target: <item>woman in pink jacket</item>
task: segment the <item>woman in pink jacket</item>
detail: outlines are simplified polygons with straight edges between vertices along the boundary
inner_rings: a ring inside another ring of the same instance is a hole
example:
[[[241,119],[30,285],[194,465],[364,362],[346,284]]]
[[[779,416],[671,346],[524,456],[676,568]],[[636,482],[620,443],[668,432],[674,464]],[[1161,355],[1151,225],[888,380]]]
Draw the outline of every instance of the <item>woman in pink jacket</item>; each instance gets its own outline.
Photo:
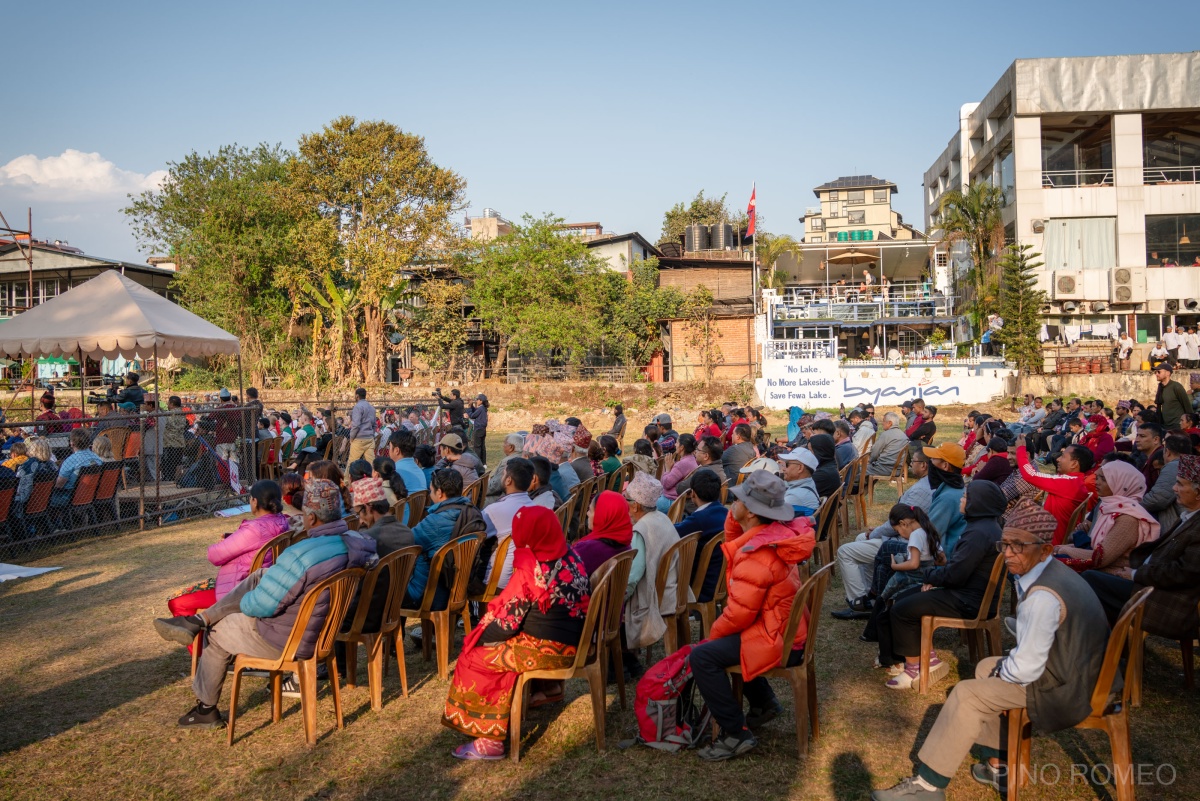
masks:
[[[270,540],[289,529],[289,520],[282,512],[282,493],[278,484],[270,480],[260,480],[250,488],[250,517],[242,521],[237,529],[209,547],[207,553],[209,561],[218,568],[216,577],[188,587],[168,600],[168,608],[174,616],[194,614],[212,605],[231,590],[249,574],[251,565],[257,552]],[[263,567],[270,566],[270,555],[264,561]]]

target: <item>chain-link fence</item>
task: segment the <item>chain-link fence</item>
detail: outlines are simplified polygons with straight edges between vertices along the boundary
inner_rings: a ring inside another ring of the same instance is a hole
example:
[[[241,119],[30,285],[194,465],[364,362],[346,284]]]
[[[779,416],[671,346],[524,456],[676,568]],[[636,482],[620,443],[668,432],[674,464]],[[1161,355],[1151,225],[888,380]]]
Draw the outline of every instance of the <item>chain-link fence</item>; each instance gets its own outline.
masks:
[[[173,395],[181,402],[160,410],[151,403],[139,410],[98,403],[92,416],[84,416],[78,408],[62,412],[48,411],[31,420],[27,410],[4,419],[0,461],[0,561],[13,561],[87,539],[170,524],[247,505],[249,487],[260,478],[280,479],[286,472],[302,472],[318,459],[331,459],[344,469],[351,455],[351,402],[292,400],[236,405],[231,402]],[[438,406],[438,399],[427,396],[419,399],[386,398],[371,402],[377,413],[370,438],[357,437],[357,455],[387,454],[387,437],[401,426],[413,431],[419,444],[433,445],[451,427],[447,410]]]

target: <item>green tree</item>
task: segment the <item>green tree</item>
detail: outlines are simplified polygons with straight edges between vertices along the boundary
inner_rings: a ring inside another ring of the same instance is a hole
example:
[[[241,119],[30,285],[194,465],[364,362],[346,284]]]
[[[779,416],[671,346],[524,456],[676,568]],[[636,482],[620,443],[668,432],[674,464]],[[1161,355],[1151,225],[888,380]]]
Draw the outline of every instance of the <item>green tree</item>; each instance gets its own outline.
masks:
[[[396,303],[405,290],[398,274],[415,260],[452,245],[457,235],[450,218],[463,207],[464,180],[453,171],[438,166],[429,158],[423,139],[384,121],[360,121],[345,115],[326,125],[322,131],[300,137],[298,157],[290,161],[290,183],[306,205],[319,213],[326,225],[336,230],[336,262],[345,276],[337,282],[355,286],[361,310],[366,346],[364,374],[367,381],[382,382],[385,370],[385,357],[390,348],[386,328]]]
[[[278,272],[296,270],[307,256],[300,244],[300,230],[317,215],[292,203],[286,190],[288,152],[279,146],[261,144],[253,148],[226,146],[214,154],[190,153],[180,161],[168,164],[168,177],[160,188],[132,197],[125,211],[142,250],[173,254],[181,268],[173,282],[183,306],[239,337],[243,350],[243,363],[254,383],[261,383],[267,373],[284,374],[296,351],[296,341],[289,337],[289,297],[275,282]]]
[[[939,207],[939,220],[936,228],[948,243],[964,242],[969,252],[972,263],[968,276],[972,296],[969,301],[974,324],[978,330],[983,314],[989,303],[989,287],[994,285],[993,258],[1004,245],[1004,226],[1002,217],[1003,195],[999,188],[985,182],[977,182],[969,185],[967,191],[953,190],[943,195]]]
[[[1032,245],[1013,245],[1007,247],[1000,258],[1000,285],[999,298],[995,308],[1004,321],[1003,327],[993,333],[993,341],[1004,346],[1006,358],[1016,363],[1019,370],[1026,373],[1040,372],[1042,367],[1042,352],[1038,336],[1042,322],[1040,307],[1046,300],[1044,291],[1037,289],[1036,271],[1044,266],[1039,253],[1030,253]]]
[[[702,189],[689,204],[678,203],[664,214],[663,228],[658,243],[676,242],[683,236],[687,226],[694,223],[709,225],[725,222],[732,222],[733,218],[726,205],[726,194],[719,197],[706,197]]]
[[[719,344],[719,334],[716,327],[716,317],[714,305],[714,294],[702,283],[686,299],[681,310],[681,315],[686,321],[684,328],[686,344],[698,358],[702,379],[705,385],[712,381],[716,367],[724,360]]]
[[[415,351],[435,370],[448,369],[453,371],[459,352],[467,342],[467,331],[463,317],[465,290],[463,285],[450,280],[435,279],[423,283],[415,293],[422,301],[421,305],[413,311],[407,329]]]
[[[635,260],[627,273],[608,271],[603,274],[605,289],[605,309],[604,342],[606,349],[616,353],[629,368],[645,365],[662,347],[659,321],[677,316],[686,298],[676,288],[659,288],[659,267],[657,258],[652,257],[644,260]]]
[[[474,243],[473,258],[465,260],[461,268],[464,276],[470,279],[469,302],[485,327],[501,339],[496,363],[504,366],[510,349],[524,355],[558,351],[574,362],[579,362],[590,347],[599,343],[601,334],[602,276],[606,266],[579,237],[562,231],[563,219],[548,214],[538,219],[526,214],[521,224],[514,224],[511,232],[492,241]]]
[[[762,277],[761,281],[763,288],[780,288],[786,284],[786,278],[777,274],[777,263],[779,258],[791,252],[798,261],[802,258],[799,248],[799,243],[790,235],[775,235],[764,232],[756,233],[756,251]]]

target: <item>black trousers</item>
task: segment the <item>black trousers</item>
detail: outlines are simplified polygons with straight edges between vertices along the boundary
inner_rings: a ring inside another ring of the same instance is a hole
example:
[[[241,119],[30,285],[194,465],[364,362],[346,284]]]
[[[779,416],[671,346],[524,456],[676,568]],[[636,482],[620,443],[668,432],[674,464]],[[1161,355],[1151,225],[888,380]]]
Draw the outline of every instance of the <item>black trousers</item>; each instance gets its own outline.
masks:
[[[881,612],[874,621],[877,628],[880,662],[885,665],[891,665],[920,655],[921,620],[922,616],[948,616],[973,617],[979,610],[968,608],[957,600],[948,590],[937,588],[924,592],[917,586],[899,594],[892,605]]]
[[[1115,622],[1124,606],[1130,599],[1134,593],[1136,586],[1133,581],[1101,571],[1090,570],[1082,573],[1082,577],[1097,595],[1111,625]]]
[[[725,668],[740,664],[740,633],[708,641],[693,648],[688,660],[698,689],[714,718],[725,733],[736,733],[745,728],[745,718],[741,706],[734,696],[730,679]],[[750,703],[751,708],[763,709],[777,700],[767,678],[760,676],[743,684],[743,698]],[[792,651],[788,667],[798,664],[803,659],[803,649]]]
[[[477,427],[472,432],[470,445],[471,449],[482,463],[486,465],[487,461],[486,450],[486,427],[482,428]]]

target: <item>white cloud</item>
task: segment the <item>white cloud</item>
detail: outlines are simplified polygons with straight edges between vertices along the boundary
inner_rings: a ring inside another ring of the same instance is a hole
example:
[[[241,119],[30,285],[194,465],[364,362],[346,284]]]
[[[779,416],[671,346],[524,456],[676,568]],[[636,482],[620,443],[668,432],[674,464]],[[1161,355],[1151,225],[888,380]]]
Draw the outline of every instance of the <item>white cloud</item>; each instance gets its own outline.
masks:
[[[125,195],[158,188],[167,175],[165,170],[154,171],[148,175],[121,169],[98,153],[86,153],[68,148],[61,155],[42,158],[29,154],[17,157],[0,167],[0,185],[25,190],[36,198],[69,201],[87,200]]]

